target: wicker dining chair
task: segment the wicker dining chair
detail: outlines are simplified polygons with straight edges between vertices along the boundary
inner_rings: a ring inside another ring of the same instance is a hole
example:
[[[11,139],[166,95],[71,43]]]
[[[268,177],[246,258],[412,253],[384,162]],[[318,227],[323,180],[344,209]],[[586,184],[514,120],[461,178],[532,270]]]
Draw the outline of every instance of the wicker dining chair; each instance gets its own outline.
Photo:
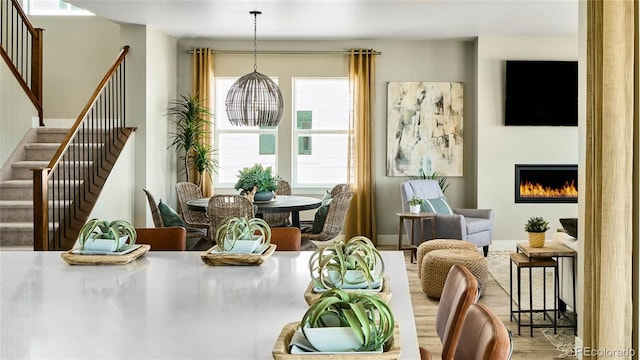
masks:
[[[244,196],[238,195],[215,195],[209,199],[207,211],[209,222],[209,234],[211,234],[211,240],[215,242],[218,225],[226,218],[231,217],[243,217],[254,218],[254,207],[252,202]]]
[[[346,216],[354,193],[350,191],[339,193],[332,198],[322,230],[318,233],[311,233],[309,229],[302,233],[302,247],[304,249],[309,241],[325,241],[332,240],[342,232],[344,225]]]
[[[341,183],[334,186],[330,191],[330,193],[332,197],[340,193],[349,191],[350,190],[349,185],[345,183]]]
[[[286,227],[291,224],[290,217],[292,212],[280,212],[276,213],[264,213],[264,220],[272,227]],[[278,187],[276,191],[276,195],[291,195],[291,188],[290,183],[282,179],[278,181]]]
[[[146,195],[151,212],[153,221],[155,227],[160,228],[164,227],[164,223],[162,219],[160,211],[158,205],[150,191],[143,189]]]
[[[188,225],[192,227],[208,230],[209,227],[209,223],[206,212],[196,211],[189,210],[187,203],[188,201],[203,198],[203,195],[200,188],[195,184],[188,182],[180,182],[175,185],[176,191],[181,210],[183,220]],[[212,236],[208,234],[210,238]]]

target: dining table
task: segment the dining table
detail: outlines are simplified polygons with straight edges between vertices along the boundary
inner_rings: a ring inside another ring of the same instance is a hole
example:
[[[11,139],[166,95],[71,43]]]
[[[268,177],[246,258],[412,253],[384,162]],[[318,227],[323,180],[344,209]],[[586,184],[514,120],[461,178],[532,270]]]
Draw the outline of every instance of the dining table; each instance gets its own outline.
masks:
[[[312,197],[292,195],[278,195],[271,200],[262,202],[256,200],[253,204],[257,206],[256,216],[260,216],[265,213],[291,212],[291,226],[300,228],[300,211],[315,209],[321,207],[321,199]],[[188,209],[194,211],[207,212],[208,202],[210,198],[206,197],[206,198],[195,199],[187,202]]]
[[[149,251],[143,256],[125,265],[70,265],[61,259],[62,252],[0,251],[0,359],[36,359],[45,358],[68,359],[201,359],[272,359],[272,351],[283,328],[288,323],[300,321],[308,307],[303,294],[311,282],[308,267],[311,251],[283,252],[276,251],[259,266],[210,266],[201,261],[201,252]],[[385,279],[388,279],[391,293],[390,304],[400,331],[400,359],[419,359],[419,349],[404,256],[400,251],[381,251],[385,264]]]

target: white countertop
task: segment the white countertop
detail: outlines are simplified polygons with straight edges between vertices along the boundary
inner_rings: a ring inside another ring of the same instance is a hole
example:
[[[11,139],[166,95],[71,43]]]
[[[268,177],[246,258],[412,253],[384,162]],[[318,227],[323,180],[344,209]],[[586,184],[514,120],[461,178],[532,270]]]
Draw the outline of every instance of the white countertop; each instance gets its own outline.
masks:
[[[201,261],[199,252],[151,252],[130,264],[93,266],[69,265],[60,258],[60,252],[0,251],[0,358],[5,359],[37,358],[182,359],[272,359],[271,352],[283,325],[300,320],[308,307],[303,296],[310,280],[307,263],[311,252],[277,252],[260,266],[208,266]],[[404,260],[402,252],[382,252],[391,286],[392,295],[390,303],[400,327],[403,359],[419,359],[417,337]]]

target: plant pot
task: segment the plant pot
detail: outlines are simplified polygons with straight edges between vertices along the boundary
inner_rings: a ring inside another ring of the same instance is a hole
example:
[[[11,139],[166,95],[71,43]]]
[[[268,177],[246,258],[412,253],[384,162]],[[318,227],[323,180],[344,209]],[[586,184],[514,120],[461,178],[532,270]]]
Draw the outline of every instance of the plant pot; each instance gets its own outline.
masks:
[[[532,247],[536,248],[540,248],[544,247],[545,239],[545,233],[543,232],[534,233],[536,232],[530,232],[528,233],[529,239],[529,245]]]
[[[361,347],[362,343],[358,338],[355,332],[349,327],[322,327],[312,328],[306,327],[303,332],[305,336],[314,348],[321,352],[348,352],[357,350]]]
[[[328,275],[330,282],[336,286],[336,288],[347,289],[365,289],[369,288],[369,284],[362,270],[347,270],[344,277],[344,285],[340,275],[339,271],[329,270]],[[379,280],[373,279],[371,285],[372,288],[375,288],[379,286],[380,282]]]
[[[409,205],[410,213],[412,213],[416,214],[421,212],[421,206],[419,205]]]
[[[263,191],[259,192],[256,192],[254,195],[254,201],[260,202],[264,202],[269,201],[273,198],[273,192],[271,191]]]
[[[102,252],[115,252],[124,250],[128,238],[128,235],[123,236],[117,241],[114,239],[107,239],[95,238],[94,236],[90,236],[87,241],[83,245],[83,250]]]

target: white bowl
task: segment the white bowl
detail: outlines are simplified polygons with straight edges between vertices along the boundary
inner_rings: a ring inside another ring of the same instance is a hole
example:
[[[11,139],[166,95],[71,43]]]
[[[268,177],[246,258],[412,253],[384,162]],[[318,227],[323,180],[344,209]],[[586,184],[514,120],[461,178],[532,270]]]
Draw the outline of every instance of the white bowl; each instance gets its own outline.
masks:
[[[317,351],[324,352],[345,352],[356,351],[361,347],[362,343],[358,338],[355,332],[349,327],[323,327],[313,328],[305,327],[303,333],[306,338]]]
[[[105,252],[115,252],[123,250],[125,248],[125,244],[128,238],[128,235],[123,235],[117,243],[114,239],[98,239],[91,237],[85,241],[83,245],[83,249],[88,251]]]
[[[245,253],[243,254],[253,253],[256,249],[261,244],[262,240],[262,236],[254,236],[251,240],[245,239],[247,240],[239,240],[241,239],[236,240],[232,248],[227,251],[233,253]],[[230,246],[225,246],[226,249]],[[230,240],[225,240],[228,241]]]

